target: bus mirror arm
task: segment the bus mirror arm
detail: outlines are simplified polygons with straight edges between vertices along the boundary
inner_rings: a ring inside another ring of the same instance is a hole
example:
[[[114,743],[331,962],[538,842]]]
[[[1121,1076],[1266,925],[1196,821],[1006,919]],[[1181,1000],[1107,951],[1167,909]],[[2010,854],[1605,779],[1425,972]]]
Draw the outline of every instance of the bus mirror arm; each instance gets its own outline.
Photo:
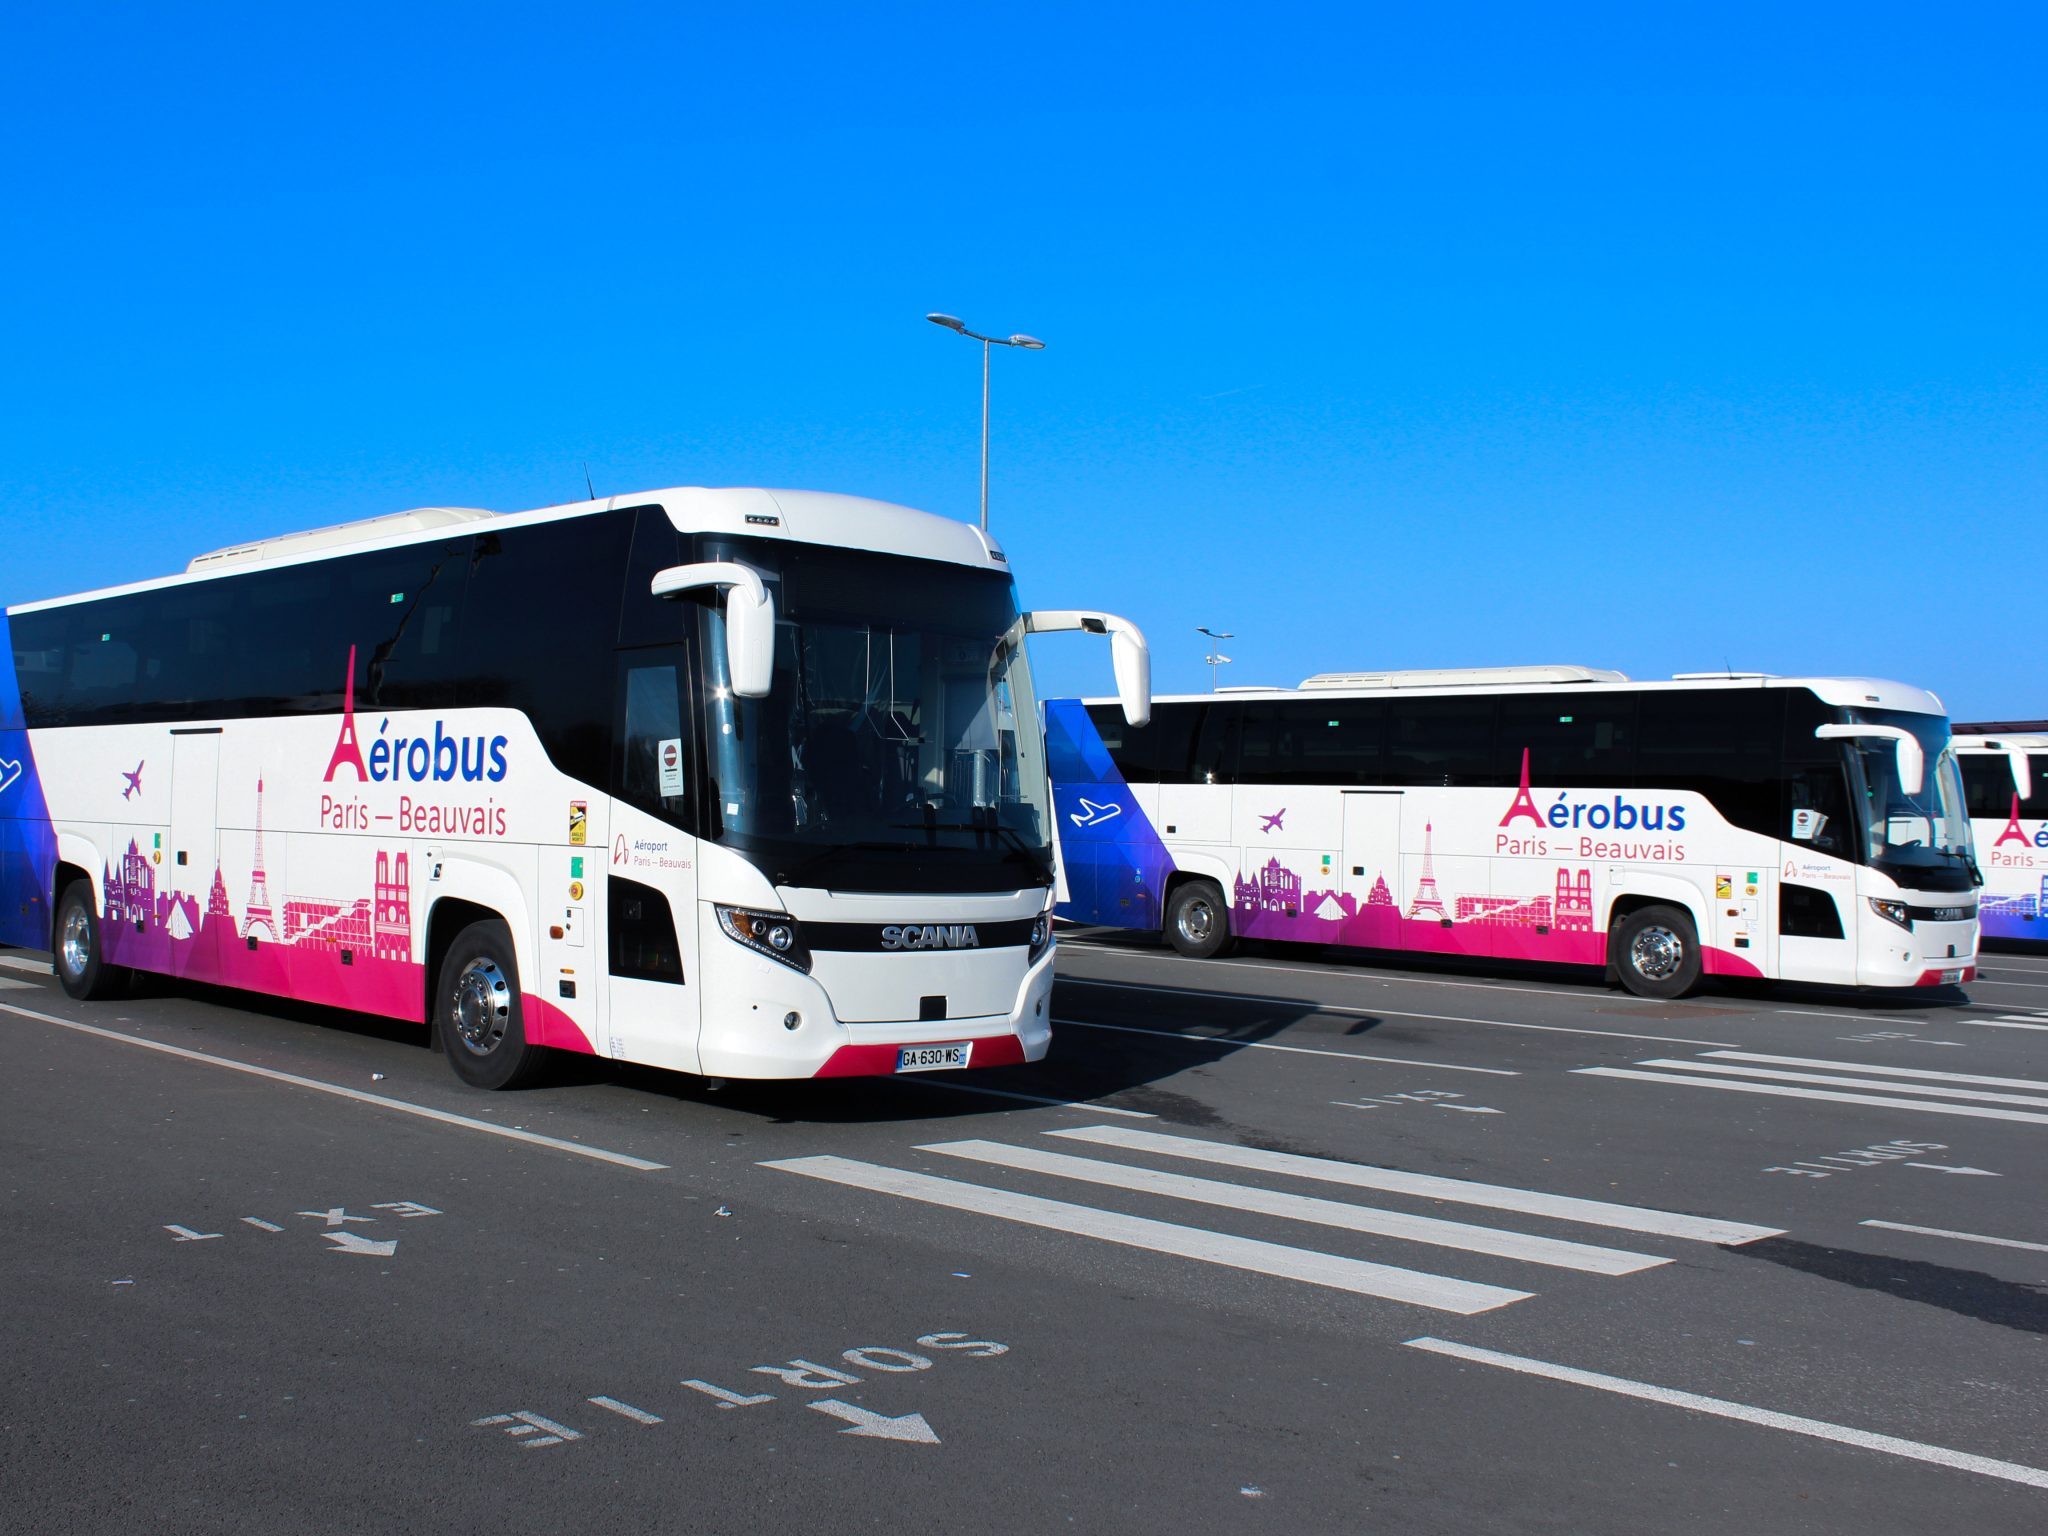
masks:
[[[655,597],[665,597],[709,587],[726,588],[726,636],[727,670],[734,695],[744,698],[763,698],[771,693],[775,628],[773,602],[758,570],[736,561],[719,561],[664,568],[653,576],[650,589]]]
[[[1113,667],[1119,700],[1125,718],[1132,726],[1142,726],[1150,722],[1151,690],[1149,648],[1141,629],[1129,620],[1100,611],[1046,610],[1024,614],[1025,633],[1077,631],[1110,637]]]
[[[1925,768],[1924,753],[1917,738],[1903,727],[1874,724],[1824,724],[1817,727],[1814,734],[1821,740],[1866,739],[1890,740],[1895,744],[1900,786],[1907,795],[1917,796],[1923,791]]]

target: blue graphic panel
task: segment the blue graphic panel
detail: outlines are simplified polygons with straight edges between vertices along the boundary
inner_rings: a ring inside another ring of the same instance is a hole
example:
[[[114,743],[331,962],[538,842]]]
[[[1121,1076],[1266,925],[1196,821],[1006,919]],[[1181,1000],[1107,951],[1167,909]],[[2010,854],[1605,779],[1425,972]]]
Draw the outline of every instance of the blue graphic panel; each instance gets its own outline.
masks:
[[[1046,709],[1048,767],[1052,781],[1062,863],[1070,898],[1056,910],[1059,917],[1092,924],[1151,929],[1159,927],[1165,882],[1175,865],[1154,827],[1140,809],[1079,700],[1049,700]]]
[[[56,840],[25,727],[7,617],[0,610],[0,943],[39,948],[49,943],[48,899],[56,860]]]

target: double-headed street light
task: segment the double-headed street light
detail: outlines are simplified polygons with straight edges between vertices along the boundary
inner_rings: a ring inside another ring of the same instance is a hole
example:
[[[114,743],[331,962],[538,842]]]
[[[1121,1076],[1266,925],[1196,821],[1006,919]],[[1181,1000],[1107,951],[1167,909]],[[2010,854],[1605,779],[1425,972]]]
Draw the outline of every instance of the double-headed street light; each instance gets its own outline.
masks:
[[[1206,660],[1211,667],[1212,681],[1212,694],[1217,690],[1217,666],[1231,662],[1231,658],[1220,653],[1220,647],[1217,642],[1235,637],[1232,632],[1217,632],[1205,627],[1197,626],[1198,632],[1208,636],[1211,642]]]
[[[959,318],[940,313],[929,313],[926,318],[931,322],[983,343],[983,397],[981,449],[980,525],[985,532],[988,526],[987,498],[988,482],[989,362],[990,345],[1001,345],[1030,350],[1043,350],[1045,343],[1028,335],[1014,334],[1005,339],[972,332]]]

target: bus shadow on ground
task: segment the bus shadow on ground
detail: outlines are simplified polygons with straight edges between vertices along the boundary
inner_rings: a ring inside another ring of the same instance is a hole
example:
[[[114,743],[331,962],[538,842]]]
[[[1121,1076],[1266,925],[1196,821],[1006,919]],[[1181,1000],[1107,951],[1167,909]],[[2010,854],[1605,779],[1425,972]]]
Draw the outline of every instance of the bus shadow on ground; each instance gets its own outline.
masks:
[[[1632,996],[1594,967],[1491,957],[1475,957],[1304,944],[1273,940],[1238,940],[1230,952],[1232,958],[1315,964],[1335,979],[1369,974],[1378,978],[1456,979],[1476,984],[1547,983],[1564,993],[1597,989],[1604,1000],[1639,1009],[1670,1010],[1673,1018],[1725,998],[1768,1005],[1797,1001],[1875,1013],[1962,1008],[1973,1002],[1962,985],[1880,989],[1821,986],[1817,984],[1734,977],[1707,977],[1689,997],[1670,1002]],[[1098,950],[1179,958],[1154,935],[1115,929],[1076,928],[1062,931],[1062,937],[1077,939]],[[1201,960],[1180,961],[1191,973],[1160,984],[1183,989],[1197,985]]]

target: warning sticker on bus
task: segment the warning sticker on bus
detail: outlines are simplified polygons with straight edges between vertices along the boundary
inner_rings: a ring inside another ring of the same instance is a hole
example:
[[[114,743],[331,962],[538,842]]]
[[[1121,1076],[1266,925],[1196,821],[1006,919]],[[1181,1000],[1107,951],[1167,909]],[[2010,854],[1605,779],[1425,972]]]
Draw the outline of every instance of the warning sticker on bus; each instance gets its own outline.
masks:
[[[569,843],[573,846],[584,846],[587,842],[587,802],[578,800],[570,802],[569,813]]]

